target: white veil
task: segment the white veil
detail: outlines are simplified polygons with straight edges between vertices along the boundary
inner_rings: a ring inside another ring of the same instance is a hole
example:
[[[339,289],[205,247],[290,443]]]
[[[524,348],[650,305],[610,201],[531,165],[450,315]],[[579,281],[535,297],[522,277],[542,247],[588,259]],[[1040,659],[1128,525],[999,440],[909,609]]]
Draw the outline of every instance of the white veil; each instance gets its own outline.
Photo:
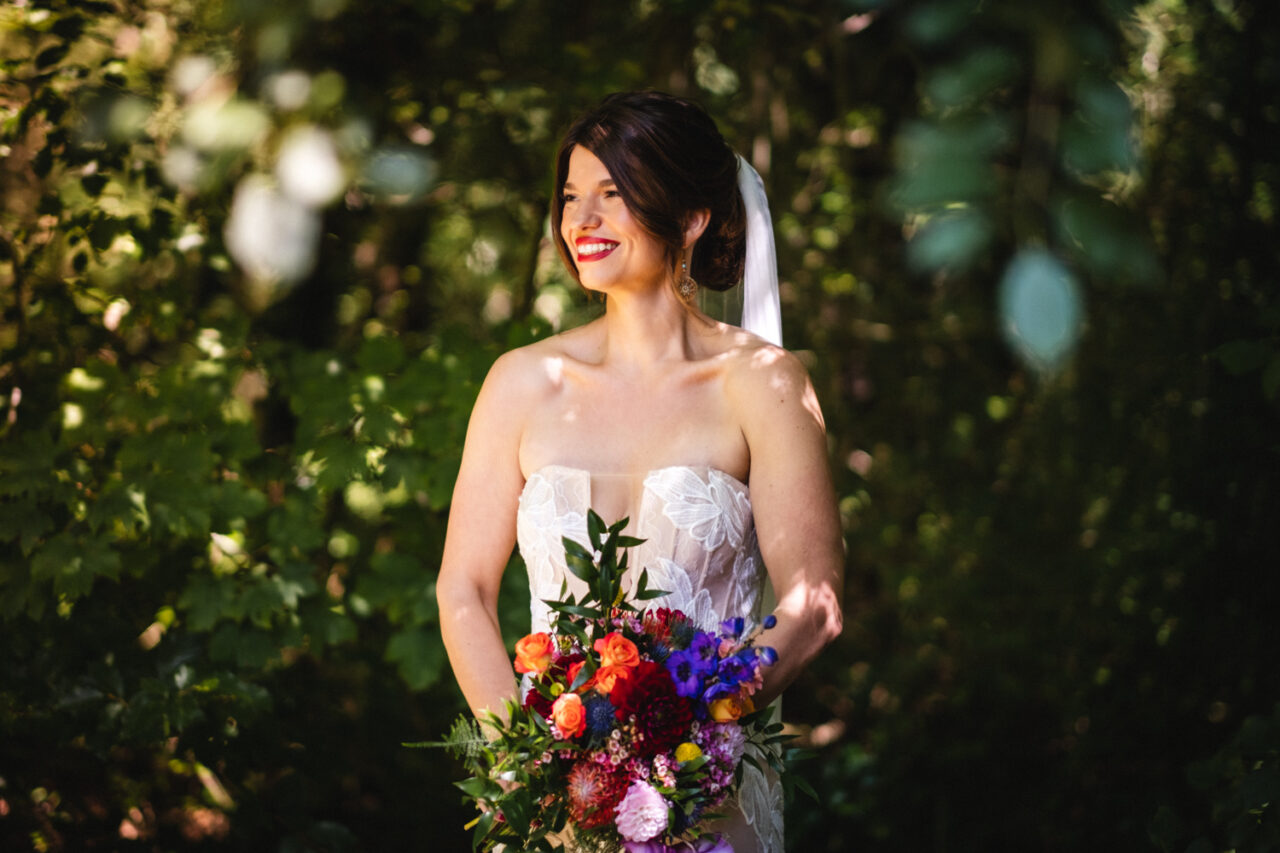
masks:
[[[766,193],[761,176],[746,160],[738,155],[738,184],[745,206],[747,227],[741,327],[778,346],[782,346],[781,312],[774,237]]]

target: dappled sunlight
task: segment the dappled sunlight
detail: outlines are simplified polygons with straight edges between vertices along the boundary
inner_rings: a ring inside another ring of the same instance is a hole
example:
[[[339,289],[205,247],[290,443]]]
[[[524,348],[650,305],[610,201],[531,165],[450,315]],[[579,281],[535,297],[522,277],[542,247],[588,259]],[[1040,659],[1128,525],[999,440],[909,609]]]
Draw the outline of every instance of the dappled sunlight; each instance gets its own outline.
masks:
[[[1271,467],[1280,384],[1274,227],[1280,206],[1276,108],[1266,100],[1280,46],[1260,2],[980,3],[624,4],[602,16],[546,1],[380,5],[321,0],[266,3],[0,3],[0,635],[10,662],[0,696],[0,833],[23,849],[394,847],[405,837],[466,841],[448,756],[402,750],[401,741],[438,737],[463,708],[441,644],[436,575],[467,422],[480,385],[500,353],[582,325],[603,312],[561,268],[548,228],[554,148],[572,116],[607,90],[653,86],[703,101],[733,148],[760,166],[773,210],[787,353],[743,334],[755,404],[794,400],[823,425],[846,554],[843,591],[810,581],[785,591],[781,612],[807,643],[840,633],[786,693],[787,724],[818,754],[798,766],[821,794],[788,807],[793,850],[1244,849],[1274,829],[1274,808],[1245,800],[1276,773],[1278,679],[1269,640],[1280,601],[1268,534],[1280,509]],[[634,390],[634,460],[703,461],[712,442]],[[494,585],[504,637],[528,630],[530,591],[515,558]],[[555,429],[582,431],[578,465],[598,462],[594,411],[567,406],[549,416]],[[595,493],[622,513],[635,509],[635,472],[593,471]],[[733,324],[741,291],[702,295],[708,314]],[[563,390],[572,364],[551,357],[536,380]],[[690,367],[711,375],[735,355]]]

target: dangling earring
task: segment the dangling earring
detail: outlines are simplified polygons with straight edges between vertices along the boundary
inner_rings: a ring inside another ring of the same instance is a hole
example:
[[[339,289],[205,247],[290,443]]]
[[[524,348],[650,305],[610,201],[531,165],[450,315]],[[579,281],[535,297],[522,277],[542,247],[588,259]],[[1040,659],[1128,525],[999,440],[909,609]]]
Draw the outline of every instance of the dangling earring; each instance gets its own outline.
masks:
[[[682,299],[687,302],[692,300],[697,290],[697,283],[690,275],[688,271],[687,256],[682,254],[681,263],[681,270],[677,285],[677,292]]]

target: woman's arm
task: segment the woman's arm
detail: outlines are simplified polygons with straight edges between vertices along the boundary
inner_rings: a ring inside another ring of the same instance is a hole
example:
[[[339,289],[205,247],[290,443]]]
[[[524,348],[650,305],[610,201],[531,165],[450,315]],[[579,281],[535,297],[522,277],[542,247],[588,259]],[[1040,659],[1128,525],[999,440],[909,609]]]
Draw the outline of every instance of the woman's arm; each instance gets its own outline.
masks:
[[[755,698],[757,707],[772,701],[842,629],[842,609],[844,548],[826,451],[825,426],[812,384],[799,360],[780,348],[767,346],[754,351],[732,374],[726,391],[738,414],[751,456],[749,486],[759,545],[777,597],[777,626],[764,634],[759,641],[778,650],[778,662],[765,671],[764,685]]]
[[[488,373],[472,412],[452,501],[437,588],[437,597],[442,635],[456,679],[474,715],[487,710],[504,717],[504,700],[517,698],[516,680],[498,624],[497,601],[501,578],[514,546],[518,503],[524,480],[519,466],[518,452],[530,387],[527,355],[516,350],[501,357]]]

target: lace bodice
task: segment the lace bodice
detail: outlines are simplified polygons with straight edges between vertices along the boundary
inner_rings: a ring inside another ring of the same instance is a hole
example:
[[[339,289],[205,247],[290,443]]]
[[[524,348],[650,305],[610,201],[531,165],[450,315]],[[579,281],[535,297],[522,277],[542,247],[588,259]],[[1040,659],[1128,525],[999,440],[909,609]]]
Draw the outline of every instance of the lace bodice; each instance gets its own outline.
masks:
[[[704,629],[715,630],[722,619],[740,615],[753,624],[760,619],[767,577],[758,550],[748,486],[726,473],[711,467],[673,466],[653,470],[642,478],[603,476],[578,468],[551,464],[529,475],[520,498],[517,519],[517,541],[529,574],[532,631],[547,631],[550,612],[543,600],[559,598],[563,582],[575,596],[584,593],[586,584],[566,570],[562,537],[587,543],[586,509],[593,508],[610,524],[617,519],[605,514],[605,506],[622,510],[631,520],[628,533],[646,541],[631,550],[624,586],[631,592],[642,567],[648,570],[648,587],[668,591],[669,595],[647,602],[643,606],[681,609]],[[740,813],[730,815],[724,828],[738,853],[783,851],[780,785],[749,767],[740,792]]]
[[[654,470],[644,477],[640,494],[623,500],[631,504],[629,533],[647,541],[631,550],[626,588],[631,592],[640,568],[648,568],[649,588],[668,590],[670,594],[647,605],[684,610],[703,629],[714,630],[722,618],[741,615],[751,621],[759,620],[765,575],[759,558],[747,486],[718,469],[678,466]],[[531,622],[535,631],[546,630],[550,611],[542,600],[557,597],[566,578],[571,592],[580,596],[586,585],[565,569],[562,536],[586,544],[586,510],[592,503],[592,479],[615,492],[633,490],[627,478],[595,477],[585,470],[562,466],[546,466],[529,476],[521,496],[516,528],[519,547],[528,569],[531,597]]]

